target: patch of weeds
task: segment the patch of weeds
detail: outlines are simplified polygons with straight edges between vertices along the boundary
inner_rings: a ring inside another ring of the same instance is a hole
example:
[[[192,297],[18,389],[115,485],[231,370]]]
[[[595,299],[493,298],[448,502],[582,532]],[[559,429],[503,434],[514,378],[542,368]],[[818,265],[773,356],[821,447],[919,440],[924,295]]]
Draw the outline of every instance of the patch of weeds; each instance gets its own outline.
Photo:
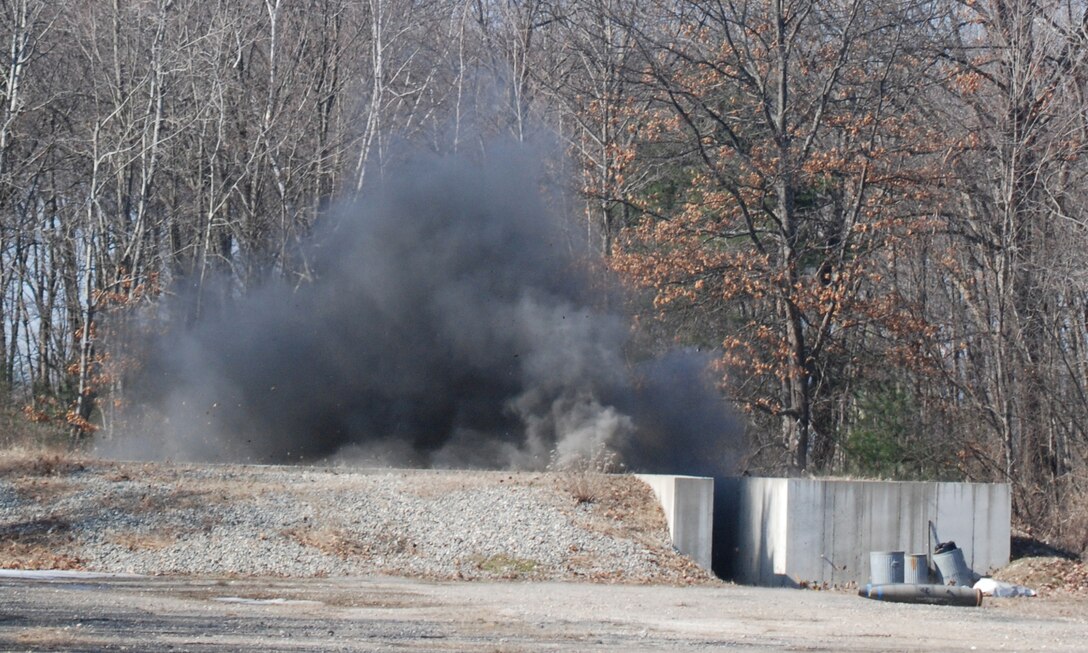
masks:
[[[481,572],[505,578],[514,578],[531,574],[536,571],[539,565],[535,560],[519,558],[505,554],[496,554],[486,557],[480,557],[474,561],[475,565]]]
[[[114,499],[114,507],[135,514],[143,514],[154,513],[162,515],[187,510],[201,510],[209,506],[229,503],[230,499],[208,491],[183,489],[160,483],[150,484],[133,488],[120,497]]]
[[[656,542],[662,538],[668,538],[668,528],[663,510],[660,503],[649,486],[635,476],[623,475],[609,477],[608,492],[601,501],[599,513],[607,524],[622,523],[630,536],[636,536],[646,543]]]
[[[63,497],[74,493],[78,487],[65,478],[58,476],[23,476],[12,480],[10,486],[18,495],[21,499],[38,503],[44,505],[51,505]]]
[[[3,460],[0,464],[0,476],[49,477],[55,477],[73,473],[86,469],[86,463],[80,457],[68,451],[46,450],[8,449],[3,453]]]
[[[112,535],[107,539],[112,543],[132,551],[156,551],[172,546],[178,541],[177,532],[165,531],[157,533],[145,533],[125,532]]]
[[[416,545],[405,536],[394,532],[383,532],[376,541],[361,541],[345,530],[327,527],[318,528],[294,527],[283,530],[281,534],[306,547],[314,548],[324,553],[337,556],[343,559],[396,555],[416,552]]]
[[[609,494],[610,475],[621,471],[616,453],[602,445],[593,451],[577,455],[560,458],[554,451],[548,469],[558,475],[560,487],[569,493],[577,505],[598,503]]]
[[[290,528],[280,531],[282,535],[307,548],[313,548],[325,553],[344,558],[363,555],[364,551],[362,546],[348,538],[339,530],[328,528],[307,528]],[[261,539],[266,539],[262,534]]]
[[[66,420],[53,418],[63,415],[64,411],[58,404],[56,398],[44,397],[26,397],[22,400],[13,399],[11,385],[0,380],[0,450],[41,451],[55,449],[70,449],[73,445]],[[58,415],[57,408],[61,408]]]

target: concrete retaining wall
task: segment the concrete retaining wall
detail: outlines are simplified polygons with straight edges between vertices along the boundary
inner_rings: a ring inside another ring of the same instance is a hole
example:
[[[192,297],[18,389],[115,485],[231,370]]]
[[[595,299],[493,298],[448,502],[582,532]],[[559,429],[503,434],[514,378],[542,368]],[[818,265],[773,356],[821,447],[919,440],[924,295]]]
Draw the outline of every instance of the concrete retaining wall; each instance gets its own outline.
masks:
[[[824,583],[869,582],[869,551],[901,550],[907,553],[932,553],[933,545],[928,522],[933,521],[941,541],[953,540],[963,550],[969,567],[982,575],[1009,562],[1011,504],[1008,484],[850,481],[772,478],[742,478],[719,480],[726,485],[721,494],[729,497],[719,529],[727,529],[720,539],[729,550],[718,553],[727,574],[740,583],[773,586]]]
[[[701,566],[709,570],[711,565],[713,522],[714,479],[703,477],[641,474],[636,476],[649,485],[662,505],[674,547],[681,553],[688,556]]]

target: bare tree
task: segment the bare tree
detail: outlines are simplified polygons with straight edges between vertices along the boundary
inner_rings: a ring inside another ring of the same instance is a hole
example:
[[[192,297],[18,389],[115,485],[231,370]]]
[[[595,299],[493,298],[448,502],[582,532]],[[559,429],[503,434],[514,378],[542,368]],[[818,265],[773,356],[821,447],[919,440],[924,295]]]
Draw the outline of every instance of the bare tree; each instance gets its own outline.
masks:
[[[723,340],[736,395],[752,410],[766,412],[779,423],[781,438],[767,445],[786,455],[793,470],[807,470],[815,453],[817,467],[827,467],[834,452],[836,425],[822,423],[817,410],[832,400],[839,362],[850,359],[850,343],[865,342],[867,330],[908,330],[909,310],[877,301],[867,288],[881,276],[878,253],[906,232],[902,225],[915,215],[903,183],[918,174],[905,160],[910,148],[922,138],[905,107],[912,85],[905,53],[923,10],[909,3],[886,10],[864,0],[842,3],[755,1],[722,4],[691,2],[667,4],[641,38],[649,65],[644,78],[658,100],[653,148],[674,157],[673,197],[642,202],[650,217],[636,232],[632,252],[620,265],[658,288],[657,307],[686,311],[711,347]]]
[[[952,376],[987,428],[979,437],[997,446],[978,446],[979,456],[992,458],[1002,476],[1018,485],[1016,507],[1021,514],[1059,509],[1063,485],[1070,479],[1073,451],[1082,451],[1086,432],[1077,416],[1088,408],[1083,367],[1085,345],[1083,284],[1076,282],[1088,227],[1080,198],[1085,162],[1083,80],[1086,73],[1085,8],[1077,3],[994,0],[953,6],[948,18],[952,39],[937,53],[947,77],[944,120],[951,138],[947,157],[955,173],[947,219],[957,253],[944,281],[965,325],[958,331],[962,349]]]

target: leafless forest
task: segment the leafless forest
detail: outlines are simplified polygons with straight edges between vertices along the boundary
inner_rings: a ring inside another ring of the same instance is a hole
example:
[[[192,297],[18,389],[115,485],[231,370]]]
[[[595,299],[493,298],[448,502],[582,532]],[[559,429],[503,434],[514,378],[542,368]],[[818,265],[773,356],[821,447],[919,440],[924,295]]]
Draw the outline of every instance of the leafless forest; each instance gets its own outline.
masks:
[[[406,148],[483,154],[492,139],[548,143],[549,168],[582,242],[634,289],[640,348],[648,353],[687,345],[717,352],[722,390],[746,416],[753,471],[1010,481],[1017,516],[1040,535],[1081,551],[1088,541],[1088,208],[1088,5],[1080,0],[5,0],[0,3],[0,380],[7,423],[38,422],[78,440],[108,435],[126,398],[126,334],[138,316],[185,289],[192,321],[211,305],[231,301],[270,275],[305,285],[313,273],[298,247],[331,204],[378,184]]]

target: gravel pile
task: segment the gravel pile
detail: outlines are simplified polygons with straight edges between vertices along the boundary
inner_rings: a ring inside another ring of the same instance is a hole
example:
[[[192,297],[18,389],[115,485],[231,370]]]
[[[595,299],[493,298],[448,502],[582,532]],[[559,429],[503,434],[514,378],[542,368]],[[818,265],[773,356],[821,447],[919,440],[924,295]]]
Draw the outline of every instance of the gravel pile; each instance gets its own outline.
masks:
[[[211,466],[77,461],[36,457],[0,464],[0,568],[66,568],[146,574],[255,575],[292,577],[389,574],[438,579],[516,578],[685,583],[714,581],[711,576],[671,548],[663,516],[649,488],[633,477],[572,473],[445,472],[219,465]]]

